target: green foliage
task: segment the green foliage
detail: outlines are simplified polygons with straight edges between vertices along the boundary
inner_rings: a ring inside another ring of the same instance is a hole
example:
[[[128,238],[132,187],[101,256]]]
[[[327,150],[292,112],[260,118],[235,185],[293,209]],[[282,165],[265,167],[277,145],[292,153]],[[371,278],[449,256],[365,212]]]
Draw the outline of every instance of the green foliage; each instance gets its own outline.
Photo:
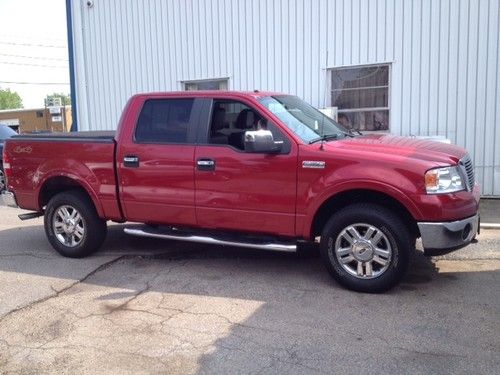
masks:
[[[14,109],[23,108],[22,100],[18,93],[9,89],[0,89],[0,110],[7,109]]]
[[[69,94],[59,93],[52,93],[54,94],[47,95],[45,99],[45,105],[47,105],[48,106],[50,101],[55,98],[61,98],[61,105],[71,105],[71,99]]]

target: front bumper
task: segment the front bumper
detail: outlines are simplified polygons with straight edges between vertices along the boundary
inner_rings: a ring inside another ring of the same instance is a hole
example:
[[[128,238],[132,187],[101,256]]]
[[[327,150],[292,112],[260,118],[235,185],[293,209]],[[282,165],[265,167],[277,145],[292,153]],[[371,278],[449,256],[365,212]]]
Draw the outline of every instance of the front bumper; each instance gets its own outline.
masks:
[[[469,244],[479,231],[479,216],[478,214],[462,220],[447,222],[421,222],[417,223],[420,231],[423,246],[426,253],[431,253],[432,251],[449,250],[454,250],[460,248]]]
[[[9,191],[3,191],[1,194],[2,199],[5,205],[11,207],[16,208],[18,207],[14,193]]]

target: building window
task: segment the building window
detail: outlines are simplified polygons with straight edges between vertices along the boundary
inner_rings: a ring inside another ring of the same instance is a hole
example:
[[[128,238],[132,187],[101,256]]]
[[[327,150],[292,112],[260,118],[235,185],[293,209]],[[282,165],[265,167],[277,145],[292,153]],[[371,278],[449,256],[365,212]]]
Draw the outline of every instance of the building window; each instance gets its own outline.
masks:
[[[142,109],[137,122],[135,134],[135,140],[140,143],[187,143],[187,136],[194,99],[153,99],[146,101]]]
[[[214,80],[209,80],[187,81],[183,82],[184,90],[188,91],[203,90],[228,90],[228,79],[212,79]]]
[[[389,130],[389,114],[390,110],[389,105],[389,88],[390,66],[386,64],[380,65],[360,66],[356,67],[336,68],[331,70],[331,105],[338,108],[338,122],[347,127],[363,131],[368,131]]]
[[[43,118],[43,111],[36,111],[36,117],[39,118]]]

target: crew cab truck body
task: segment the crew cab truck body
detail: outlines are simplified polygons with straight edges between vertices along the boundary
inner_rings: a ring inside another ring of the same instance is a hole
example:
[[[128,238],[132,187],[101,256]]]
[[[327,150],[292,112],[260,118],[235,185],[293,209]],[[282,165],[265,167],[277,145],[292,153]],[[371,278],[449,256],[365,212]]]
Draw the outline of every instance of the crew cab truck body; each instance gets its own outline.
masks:
[[[106,221],[142,223],[126,227],[125,231],[134,235],[295,252],[298,243],[320,241],[320,250],[327,269],[343,286],[357,291],[381,292],[397,284],[406,270],[411,252],[415,250],[415,239],[421,237],[426,252],[450,250],[466,245],[475,237],[479,227],[479,188],[474,179],[471,160],[465,150],[454,145],[388,135],[355,135],[296,97],[277,93],[208,91],[140,94],[132,97],[125,107],[116,132],[86,132],[52,135],[16,136],[5,143],[4,164],[8,190],[2,194],[5,203],[35,212],[22,218],[44,215],[46,235],[54,248],[65,256],[82,257],[98,249],[106,236]]]

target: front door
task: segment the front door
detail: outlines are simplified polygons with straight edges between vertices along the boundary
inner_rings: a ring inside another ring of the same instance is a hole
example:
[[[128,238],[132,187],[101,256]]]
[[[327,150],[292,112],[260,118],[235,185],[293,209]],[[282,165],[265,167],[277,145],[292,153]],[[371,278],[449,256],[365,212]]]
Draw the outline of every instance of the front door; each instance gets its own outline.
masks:
[[[184,225],[196,225],[194,198],[194,168],[195,136],[194,132],[201,99],[189,98],[163,98],[146,100],[143,105],[133,135],[121,141],[117,159],[119,167],[119,178],[122,206],[129,221]]]
[[[198,145],[195,152],[195,163],[196,213],[198,225],[207,228],[233,230],[258,233],[271,233],[286,236],[295,236],[296,183],[297,175],[297,146],[282,133],[277,126],[267,120],[247,103],[231,100],[214,100],[212,104],[210,127],[206,141]],[[245,153],[243,143],[243,135],[246,130],[254,130],[263,125],[272,131],[275,139],[284,141],[283,152],[278,154]]]

